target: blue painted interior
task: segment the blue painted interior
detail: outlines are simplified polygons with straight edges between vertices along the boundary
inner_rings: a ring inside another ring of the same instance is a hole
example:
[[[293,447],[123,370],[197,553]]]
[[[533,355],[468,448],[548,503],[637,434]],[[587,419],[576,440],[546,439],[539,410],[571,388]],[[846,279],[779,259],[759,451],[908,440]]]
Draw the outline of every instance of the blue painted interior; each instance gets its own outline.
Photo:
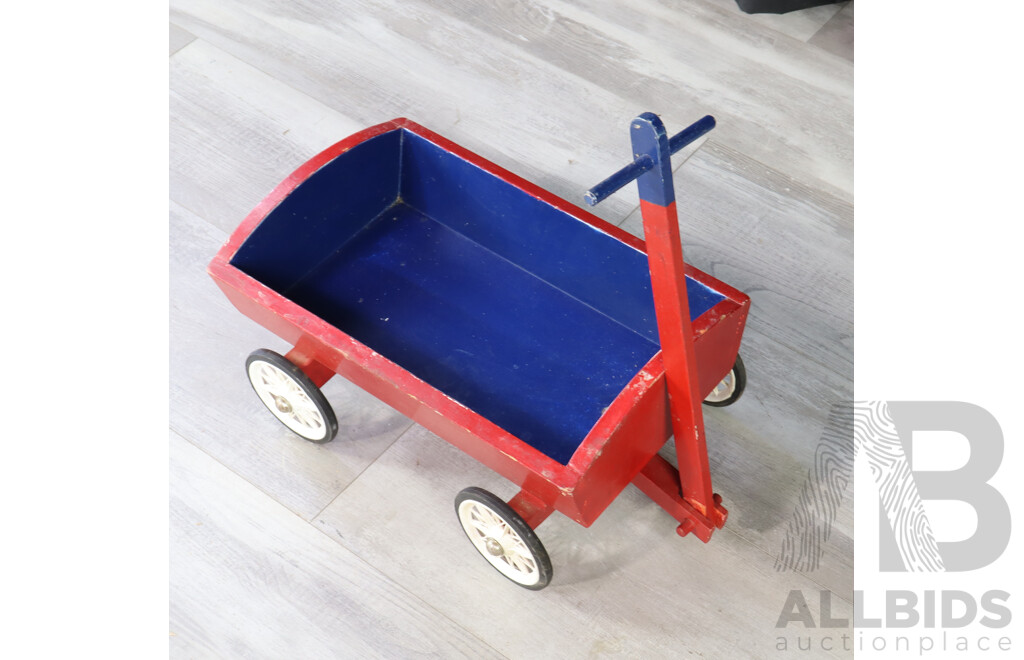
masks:
[[[396,200],[399,182],[401,143],[401,131],[391,131],[364,142],[326,164],[306,180],[274,209],[242,245],[232,260],[232,264],[276,291],[285,292],[319,263],[334,254],[336,250]]]
[[[566,464],[584,437],[625,385],[659,349],[646,256],[410,132],[399,130],[375,138],[341,155],[304,182],[266,218],[243,245],[232,263],[557,461]],[[696,318],[722,299],[721,295],[688,278],[691,318]]]

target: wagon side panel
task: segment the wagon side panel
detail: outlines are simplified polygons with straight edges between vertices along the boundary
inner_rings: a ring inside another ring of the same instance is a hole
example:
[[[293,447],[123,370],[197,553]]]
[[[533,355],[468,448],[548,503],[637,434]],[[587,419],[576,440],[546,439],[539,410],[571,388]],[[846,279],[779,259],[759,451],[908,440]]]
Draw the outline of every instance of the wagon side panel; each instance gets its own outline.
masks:
[[[468,454],[538,498],[570,514],[575,511],[570,492],[578,477],[568,468],[554,461],[479,415],[343,333],[272,292],[268,292],[251,279],[228,266],[222,272],[214,272],[214,280],[238,310],[293,345],[305,356],[347,379]]]
[[[336,372],[501,475],[547,503],[555,503],[562,493],[558,485],[565,481],[565,468],[536,452],[519,440],[453,401],[445,407],[428,405],[415,394],[416,384],[409,382],[397,382],[357,363],[339,356],[337,362],[331,366]],[[409,379],[416,378],[408,374]]]

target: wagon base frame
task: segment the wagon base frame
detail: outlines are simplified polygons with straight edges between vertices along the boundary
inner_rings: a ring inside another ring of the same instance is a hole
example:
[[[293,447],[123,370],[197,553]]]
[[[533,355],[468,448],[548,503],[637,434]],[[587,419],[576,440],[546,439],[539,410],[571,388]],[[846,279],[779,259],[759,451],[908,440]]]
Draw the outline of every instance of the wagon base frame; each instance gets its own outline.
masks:
[[[728,516],[728,510],[721,505],[722,497],[716,493],[712,496],[711,517],[702,513],[682,497],[678,470],[668,461],[659,455],[655,455],[631,482],[678,521],[677,533],[681,536],[685,536],[692,532],[703,542],[708,543],[714,530],[723,528]]]

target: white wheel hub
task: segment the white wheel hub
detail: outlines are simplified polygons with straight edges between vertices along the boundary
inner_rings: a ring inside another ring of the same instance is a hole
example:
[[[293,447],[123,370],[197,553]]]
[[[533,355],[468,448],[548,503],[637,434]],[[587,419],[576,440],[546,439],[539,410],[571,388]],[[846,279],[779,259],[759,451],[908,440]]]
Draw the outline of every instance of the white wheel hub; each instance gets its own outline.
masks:
[[[248,376],[258,396],[272,413],[291,430],[304,438],[314,441],[322,440],[327,436],[328,430],[324,417],[315,403],[294,378],[278,367],[264,360],[253,360],[248,366]]]
[[[705,399],[706,402],[716,403],[724,401],[730,398],[736,390],[736,379],[735,370],[730,370],[728,374],[718,383],[709,395]]]
[[[536,558],[519,534],[497,513],[483,503],[468,498],[459,505],[458,514],[461,524],[475,547],[488,562],[507,577],[524,586],[536,585],[541,577]]]

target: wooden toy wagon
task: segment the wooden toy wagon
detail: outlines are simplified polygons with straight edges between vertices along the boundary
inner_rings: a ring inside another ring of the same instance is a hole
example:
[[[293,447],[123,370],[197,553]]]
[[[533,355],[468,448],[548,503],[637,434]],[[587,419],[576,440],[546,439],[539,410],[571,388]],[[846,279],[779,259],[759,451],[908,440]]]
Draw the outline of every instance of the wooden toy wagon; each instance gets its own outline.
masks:
[[[693,533],[706,543],[728,515],[711,486],[701,404],[728,405],[740,397],[746,378],[738,352],[750,298],[683,262],[669,156],[715,126],[708,116],[669,140],[659,117],[647,112],[630,123],[635,161],[586,194],[591,205],[638,179],[646,243],[409,120],[397,119],[359,132],[315,156],[279,185],[242,223],[212,261],[208,271],[236,308],[295,346],[287,355],[257,349],[247,360],[247,374],[258,396],[281,422],[308,441],[327,442],[338,432],[335,415],[319,388],[338,373],[516,483],[522,489],[508,503],[480,488],[466,488],[455,498],[458,518],[476,549],[503,575],[529,589],[542,589],[552,578],[551,562],[534,530],[555,510],[588,527],[630,482],[638,486],[678,521],[678,534]],[[679,470],[657,453],[671,435],[675,440]]]

